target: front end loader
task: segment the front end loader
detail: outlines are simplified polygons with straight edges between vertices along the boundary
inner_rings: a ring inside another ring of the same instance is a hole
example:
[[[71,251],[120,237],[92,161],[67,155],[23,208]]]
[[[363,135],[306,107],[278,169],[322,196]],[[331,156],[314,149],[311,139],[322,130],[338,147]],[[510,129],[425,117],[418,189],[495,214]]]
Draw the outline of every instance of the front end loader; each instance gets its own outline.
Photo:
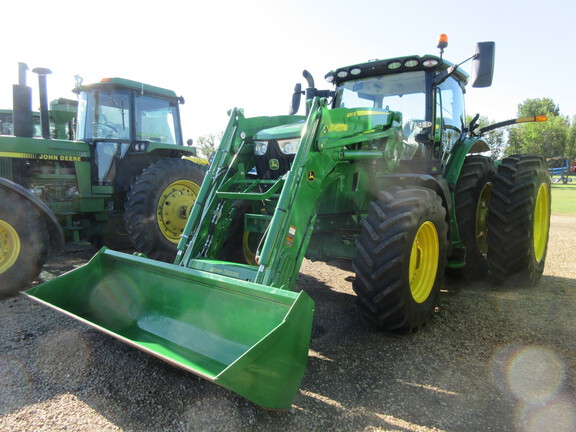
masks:
[[[230,120],[183,232],[173,265],[103,249],[84,267],[29,290],[27,295],[177,366],[193,372],[272,410],[290,408],[306,366],[314,306],[306,292],[298,292],[296,281],[302,260],[351,259],[356,276],[353,286],[361,313],[379,329],[410,333],[431,318],[447,268],[483,278],[491,270],[503,281],[512,276],[535,284],[542,273],[546,252],[550,213],[549,179],[539,156],[517,156],[498,164],[479,154],[490,149],[475,124],[464,125],[463,90],[469,76],[440,57],[426,55],[379,60],[336,69],[325,76],[334,86],[333,90],[317,90],[310,74],[304,73],[309,88],[295,87],[292,115],[247,118],[239,108],[229,111]],[[492,79],[494,44],[487,41],[476,46],[472,86],[488,86]],[[519,255],[513,266],[500,267],[501,256],[493,257],[490,247],[513,233],[519,241],[503,246],[508,254]],[[302,94],[306,94],[306,116],[295,115]],[[505,202],[519,198],[523,204],[511,213]],[[495,216],[488,210],[495,195],[497,204]],[[513,192],[518,181],[524,187],[520,194]]]

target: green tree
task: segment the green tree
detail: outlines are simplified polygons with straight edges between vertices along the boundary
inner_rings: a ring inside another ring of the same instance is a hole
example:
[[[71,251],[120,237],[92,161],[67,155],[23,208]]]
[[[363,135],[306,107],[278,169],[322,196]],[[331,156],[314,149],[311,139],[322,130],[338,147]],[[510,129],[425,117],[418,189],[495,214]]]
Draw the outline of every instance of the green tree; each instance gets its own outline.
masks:
[[[545,157],[564,156],[569,142],[569,138],[570,124],[567,118],[561,115],[559,108],[550,98],[543,98],[539,99],[528,99],[518,105],[518,113],[519,117],[525,117],[539,115],[547,115],[548,119],[546,122],[528,123],[510,127],[508,142],[508,146],[505,151],[506,155],[522,153],[534,153],[544,155]]]
[[[576,116],[573,116],[571,124],[568,135],[564,156],[572,160],[576,160]]]
[[[526,117],[539,115],[556,116],[560,116],[560,111],[559,106],[555,104],[553,100],[549,98],[537,98],[533,99],[527,99],[523,102],[518,105],[518,117]]]
[[[210,134],[199,137],[196,144],[196,147],[199,153],[204,157],[208,159],[215,153],[218,147],[220,141],[223,135],[223,132],[216,134]]]
[[[506,153],[508,155],[522,153],[534,153],[541,154],[546,157],[563,156],[568,140],[569,124],[565,118],[560,116],[548,116],[548,121],[541,123],[528,123],[511,128]]]

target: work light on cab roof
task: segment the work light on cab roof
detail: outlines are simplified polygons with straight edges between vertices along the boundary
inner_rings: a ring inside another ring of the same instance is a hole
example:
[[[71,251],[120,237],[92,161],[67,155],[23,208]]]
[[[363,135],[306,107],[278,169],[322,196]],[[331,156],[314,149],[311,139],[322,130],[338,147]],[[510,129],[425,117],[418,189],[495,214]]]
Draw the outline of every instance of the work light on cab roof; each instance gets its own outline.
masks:
[[[445,48],[447,48],[448,44],[448,36],[445,34],[440,34],[437,47],[437,48],[440,49],[441,56]]]

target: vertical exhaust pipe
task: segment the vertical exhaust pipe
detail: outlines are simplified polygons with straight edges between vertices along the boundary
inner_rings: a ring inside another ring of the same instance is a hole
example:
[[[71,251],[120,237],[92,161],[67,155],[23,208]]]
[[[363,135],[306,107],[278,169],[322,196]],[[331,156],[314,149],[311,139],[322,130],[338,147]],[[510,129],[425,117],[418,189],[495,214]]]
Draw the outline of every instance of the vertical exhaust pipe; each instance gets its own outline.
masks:
[[[29,67],[24,63],[18,63],[19,70],[18,74],[19,78],[18,84],[13,85],[13,132],[14,136],[32,138],[34,129],[33,125],[32,106],[32,89],[26,85],[26,73]]]
[[[40,106],[40,113],[42,133],[42,138],[47,139],[51,138],[50,132],[49,119],[49,113],[47,91],[47,85],[46,76],[52,72],[48,69],[44,68],[36,68],[31,71],[38,74],[39,84]]]

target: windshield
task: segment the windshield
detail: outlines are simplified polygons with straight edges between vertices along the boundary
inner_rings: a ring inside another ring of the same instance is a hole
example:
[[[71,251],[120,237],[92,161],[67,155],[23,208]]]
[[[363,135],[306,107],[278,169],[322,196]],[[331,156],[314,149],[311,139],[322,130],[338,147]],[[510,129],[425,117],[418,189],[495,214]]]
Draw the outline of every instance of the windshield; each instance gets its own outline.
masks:
[[[334,102],[334,108],[381,108],[402,113],[402,139],[405,145],[404,158],[411,158],[416,154],[418,147],[416,140],[416,135],[421,132],[423,125],[426,120],[426,77],[424,71],[410,72],[379,76],[343,82],[337,87]]]
[[[334,104],[334,108],[358,108],[362,107],[383,108],[389,108],[390,110],[402,112],[404,121],[411,119],[425,120],[425,99],[426,91],[424,71],[417,71],[398,74],[374,77],[343,82],[337,87]]]
[[[78,110],[79,114],[78,118],[85,121],[79,121],[78,130],[78,139],[93,140],[105,139],[120,140],[132,140],[131,123],[134,122],[134,140],[148,141],[169,144],[182,144],[178,113],[177,101],[144,95],[136,93],[134,99],[134,115],[132,115],[132,92],[128,90],[105,90],[100,89],[81,93]]]
[[[94,91],[96,92],[82,93],[79,104],[79,119],[85,119],[85,124],[79,124],[78,131],[78,135],[79,139],[130,139],[130,93],[121,91],[103,92]]]

